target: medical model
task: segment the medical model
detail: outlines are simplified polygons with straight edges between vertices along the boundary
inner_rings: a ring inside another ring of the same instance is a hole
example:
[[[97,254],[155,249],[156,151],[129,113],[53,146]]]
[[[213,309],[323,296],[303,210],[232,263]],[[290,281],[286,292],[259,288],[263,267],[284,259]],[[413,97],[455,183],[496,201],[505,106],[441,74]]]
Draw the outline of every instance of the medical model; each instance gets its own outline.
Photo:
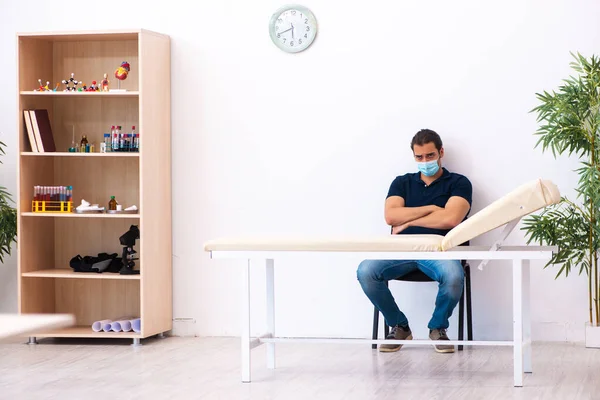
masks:
[[[49,87],[49,81],[47,81],[45,87],[42,83],[42,80],[40,79],[38,79],[39,85],[39,87],[33,91],[51,91],[51,89]]]
[[[71,73],[71,77],[67,80],[63,80],[62,83],[66,85],[66,89],[65,87],[64,91],[76,91],[77,89],[77,85],[82,82],[80,82],[74,79],[74,73]],[[73,84],[73,86],[72,87],[69,85]]]
[[[85,88],[85,91],[90,92],[94,92],[99,90],[99,88],[97,84],[97,81],[93,80],[91,85],[89,87]]]
[[[101,90],[106,92],[109,91],[109,80],[107,79],[107,75],[105,72],[104,77],[101,82]]]
[[[114,75],[118,80],[118,87],[117,91],[125,91],[125,89],[121,90],[120,87],[120,81],[127,79],[128,74],[130,70],[130,65],[127,61],[123,61],[120,66],[116,69]]]

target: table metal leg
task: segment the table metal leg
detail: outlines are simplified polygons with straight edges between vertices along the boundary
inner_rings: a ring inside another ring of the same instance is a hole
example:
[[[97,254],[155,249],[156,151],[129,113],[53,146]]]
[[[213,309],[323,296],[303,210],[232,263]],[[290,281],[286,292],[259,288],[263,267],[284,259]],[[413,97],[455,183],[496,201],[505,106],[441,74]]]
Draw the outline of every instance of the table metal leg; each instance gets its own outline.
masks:
[[[532,355],[531,332],[531,321],[530,298],[530,260],[523,260],[523,301],[523,330],[524,350],[523,354],[524,358],[524,373],[532,373]]]
[[[513,260],[513,336],[514,348],[513,352],[514,356],[514,387],[523,387],[523,301],[523,275],[522,266],[523,262],[521,259]]]
[[[242,382],[251,382],[251,360],[250,337],[250,261],[249,259],[244,267],[243,265],[242,282],[242,290],[241,294],[242,300],[242,311],[241,354],[241,362]]]
[[[274,296],[274,259],[267,259],[266,262],[266,307],[267,331],[266,333],[271,335],[271,337],[275,337],[275,319]],[[275,343],[266,343],[267,351],[267,368],[271,369],[275,369]]]

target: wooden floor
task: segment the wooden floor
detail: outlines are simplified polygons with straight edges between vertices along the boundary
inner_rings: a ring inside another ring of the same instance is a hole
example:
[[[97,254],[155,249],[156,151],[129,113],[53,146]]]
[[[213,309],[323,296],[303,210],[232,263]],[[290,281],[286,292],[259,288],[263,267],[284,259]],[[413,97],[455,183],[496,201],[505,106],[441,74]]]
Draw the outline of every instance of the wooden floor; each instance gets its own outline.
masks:
[[[21,339],[0,342],[0,399],[199,399],[309,399],[362,399],[528,399],[600,399],[600,350],[587,349],[581,344],[553,343],[535,343],[533,347],[533,374],[526,375],[523,388],[513,388],[512,349],[505,347],[477,347],[453,354],[438,354],[430,347],[406,347],[396,353],[381,353],[371,350],[370,346],[317,344],[280,344],[277,348],[277,370],[266,370],[265,346],[253,350],[252,383],[240,383],[239,340],[234,338],[168,338],[142,340],[142,347],[133,347],[130,340],[113,340],[41,339],[38,345],[28,345]]]

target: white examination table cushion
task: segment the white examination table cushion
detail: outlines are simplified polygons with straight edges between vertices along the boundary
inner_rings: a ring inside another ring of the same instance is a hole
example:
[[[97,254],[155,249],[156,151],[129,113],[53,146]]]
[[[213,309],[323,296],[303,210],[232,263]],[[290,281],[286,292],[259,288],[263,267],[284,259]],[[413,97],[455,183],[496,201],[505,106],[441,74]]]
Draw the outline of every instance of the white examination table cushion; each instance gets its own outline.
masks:
[[[412,252],[428,252],[449,250],[478,236],[542,208],[560,201],[560,194],[558,188],[551,181],[538,179],[520,186],[470,217],[443,236],[439,235],[385,235],[381,236],[325,238],[311,237],[279,237],[227,238],[211,240],[205,243],[204,247],[205,251],[328,251],[361,252],[397,251]]]
[[[386,236],[360,237],[320,238],[310,237],[283,238],[279,237],[243,238],[228,238],[212,240],[205,243],[205,251],[346,251],[360,252],[377,251],[440,251],[443,236],[439,235],[384,235]]]
[[[548,180],[537,179],[533,181],[523,184],[470,217],[447,233],[442,241],[441,250],[445,251],[483,234],[540,209],[560,201],[560,194],[557,186]]]

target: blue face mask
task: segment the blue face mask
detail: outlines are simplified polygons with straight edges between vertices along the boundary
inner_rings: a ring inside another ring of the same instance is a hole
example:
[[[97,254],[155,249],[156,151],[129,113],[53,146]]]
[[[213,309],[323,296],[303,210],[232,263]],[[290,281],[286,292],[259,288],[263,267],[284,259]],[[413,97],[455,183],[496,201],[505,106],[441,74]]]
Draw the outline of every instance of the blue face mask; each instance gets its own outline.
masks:
[[[418,168],[418,170],[426,176],[430,177],[436,174],[439,170],[438,160],[431,160],[433,161],[423,162],[417,162]]]

